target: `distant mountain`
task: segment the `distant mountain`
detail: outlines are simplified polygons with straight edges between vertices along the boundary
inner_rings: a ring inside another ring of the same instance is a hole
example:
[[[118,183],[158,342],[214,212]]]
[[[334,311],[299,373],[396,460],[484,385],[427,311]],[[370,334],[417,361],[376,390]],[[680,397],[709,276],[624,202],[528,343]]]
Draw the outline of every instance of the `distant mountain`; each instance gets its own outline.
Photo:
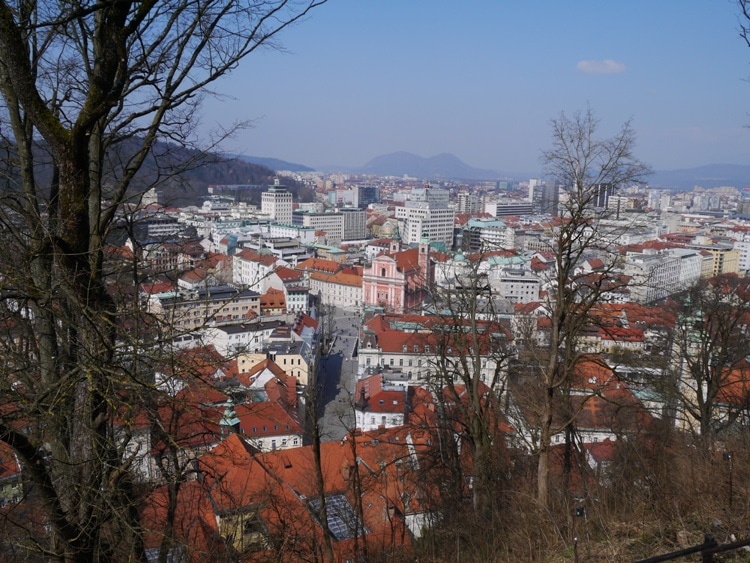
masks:
[[[502,177],[497,171],[474,168],[466,164],[452,154],[444,153],[428,158],[424,158],[408,152],[396,152],[376,157],[356,171],[359,173],[386,176],[402,176],[406,175],[419,178],[426,178],[487,180]]]
[[[750,165],[718,164],[712,164],[693,168],[665,171],[656,171],[648,180],[649,186],[678,190],[689,190],[696,186],[711,188],[726,186],[733,186],[741,189],[750,185]]]
[[[284,170],[282,171],[303,172],[312,172],[314,169],[304,165],[295,163],[291,163],[280,159],[273,158],[239,155],[227,155],[231,158],[235,158],[247,162],[260,165],[275,171]]]

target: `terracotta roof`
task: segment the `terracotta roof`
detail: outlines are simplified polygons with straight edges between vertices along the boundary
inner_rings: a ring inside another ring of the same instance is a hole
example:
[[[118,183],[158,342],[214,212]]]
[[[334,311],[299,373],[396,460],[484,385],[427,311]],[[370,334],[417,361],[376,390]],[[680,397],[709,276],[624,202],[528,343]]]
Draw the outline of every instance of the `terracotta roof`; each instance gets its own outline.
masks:
[[[286,309],[286,300],[284,291],[273,288],[269,288],[267,292],[260,296],[260,306],[261,310],[266,309]]]
[[[341,268],[341,264],[335,261],[321,258],[310,258],[301,262],[297,265],[296,269],[300,271],[315,271],[328,273],[332,274],[338,272]]]
[[[717,396],[717,400],[722,403],[747,407],[750,403],[750,363],[743,359],[730,368],[727,368],[725,373],[722,378],[722,382]]]
[[[140,291],[148,295],[154,295],[160,293],[170,292],[175,290],[175,286],[174,283],[167,281],[158,281],[151,283],[143,283],[140,287]]]
[[[199,267],[186,272],[180,276],[180,279],[190,283],[198,283],[205,280],[209,274],[205,269]]]
[[[275,256],[268,254],[261,254],[251,249],[243,249],[234,255],[234,258],[244,260],[250,262],[255,262],[268,267],[272,266],[278,262],[278,260]]]
[[[586,449],[593,460],[598,463],[606,462],[610,462],[614,460],[616,451],[616,444],[617,443],[607,438],[601,442],[583,444],[585,449]]]
[[[251,439],[302,433],[303,429],[298,419],[292,415],[279,404],[272,401],[266,402],[235,404],[235,411],[240,422],[241,433]]]
[[[300,272],[291,268],[284,266],[278,266],[274,271],[275,274],[279,276],[284,283],[295,282],[301,281],[303,278],[303,274]]]
[[[406,389],[384,390],[382,376],[378,374],[363,379],[358,381],[355,392],[355,397],[357,408],[366,412],[375,413],[405,413]]]
[[[354,287],[362,287],[362,276],[354,274],[347,274],[340,272],[333,274],[328,274],[320,272],[310,272],[310,279],[316,280],[325,283],[330,283]]]
[[[225,254],[211,252],[213,253],[208,253],[208,255],[205,259],[201,260],[196,264],[199,266],[208,269],[214,269],[218,266],[224,261],[231,262],[232,258]]]

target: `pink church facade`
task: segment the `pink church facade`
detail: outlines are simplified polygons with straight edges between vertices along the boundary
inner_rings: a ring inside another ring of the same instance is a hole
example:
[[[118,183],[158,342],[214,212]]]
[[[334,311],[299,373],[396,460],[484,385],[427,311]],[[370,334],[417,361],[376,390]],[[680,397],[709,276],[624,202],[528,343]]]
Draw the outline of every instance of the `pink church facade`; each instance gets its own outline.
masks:
[[[424,243],[415,248],[400,250],[400,241],[393,240],[389,251],[375,257],[369,267],[365,268],[363,274],[363,306],[380,307],[388,312],[401,313],[414,311],[420,308],[427,294],[427,289],[432,280],[428,244]]]

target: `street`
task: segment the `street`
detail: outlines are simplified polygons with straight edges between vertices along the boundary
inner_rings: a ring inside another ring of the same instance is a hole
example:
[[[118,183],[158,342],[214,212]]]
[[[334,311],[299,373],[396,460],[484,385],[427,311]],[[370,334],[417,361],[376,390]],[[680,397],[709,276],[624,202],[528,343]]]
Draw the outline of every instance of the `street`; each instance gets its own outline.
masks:
[[[334,313],[333,343],[329,355],[321,357],[320,381],[321,387],[322,411],[319,421],[321,428],[322,441],[333,441],[342,439],[354,423],[353,405],[357,374],[358,362],[355,356],[361,318],[359,314],[336,309]]]

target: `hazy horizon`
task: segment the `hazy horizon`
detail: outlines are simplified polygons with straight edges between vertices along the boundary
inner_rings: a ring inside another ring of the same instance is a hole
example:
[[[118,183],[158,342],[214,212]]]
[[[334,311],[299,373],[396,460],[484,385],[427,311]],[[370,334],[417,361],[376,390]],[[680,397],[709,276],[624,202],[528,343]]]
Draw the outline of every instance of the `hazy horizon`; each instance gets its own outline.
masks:
[[[253,120],[254,126],[223,145],[225,151],[280,159],[313,167],[330,166],[357,167],[378,156],[403,150],[426,158],[450,152],[469,166],[511,173],[539,171],[539,152],[550,143],[549,121],[562,111],[573,113],[590,105],[601,120],[601,133],[612,134],[630,117],[638,136],[637,155],[657,170],[681,169],[716,163],[750,164],[750,49],[739,36],[738,8],[729,0],[646,3],[605,3],[586,0],[569,4],[509,4],[484,0],[449,3],[332,0],[279,38],[285,50],[266,50],[254,54],[214,89],[222,98],[205,100],[203,129],[237,120]]]

